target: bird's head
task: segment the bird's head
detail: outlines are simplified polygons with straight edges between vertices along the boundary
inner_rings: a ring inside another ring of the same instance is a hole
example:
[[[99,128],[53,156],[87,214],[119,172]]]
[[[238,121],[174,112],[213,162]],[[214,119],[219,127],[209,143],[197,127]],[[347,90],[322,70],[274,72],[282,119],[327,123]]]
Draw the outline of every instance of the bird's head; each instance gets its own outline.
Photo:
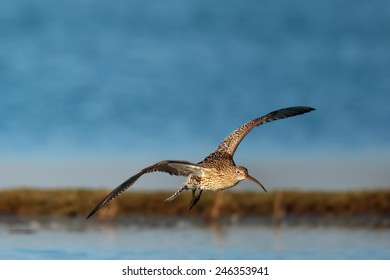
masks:
[[[241,166],[236,166],[235,169],[236,179],[239,181],[241,181],[245,179],[250,180],[257,184],[266,192],[268,192],[267,191],[263,185],[256,179],[249,175],[248,171],[245,167]]]

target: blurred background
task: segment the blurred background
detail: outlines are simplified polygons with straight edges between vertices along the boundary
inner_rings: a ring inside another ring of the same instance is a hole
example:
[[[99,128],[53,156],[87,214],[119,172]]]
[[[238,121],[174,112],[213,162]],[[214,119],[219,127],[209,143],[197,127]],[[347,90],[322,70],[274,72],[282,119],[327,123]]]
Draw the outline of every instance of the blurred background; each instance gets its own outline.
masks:
[[[386,0],[360,1],[344,0],[248,1],[218,0],[177,0],[155,1],[119,0],[114,2],[99,0],[68,1],[28,0],[0,1],[0,190],[21,187],[111,189],[142,168],[163,159],[180,159],[197,162],[212,152],[226,136],[243,123],[279,108],[298,105],[310,106],[318,109],[309,114],[261,126],[250,133],[237,150],[234,162],[244,166],[270,190],[284,189],[345,191],[386,189],[390,184],[390,131],[388,123],[390,116],[390,3]],[[143,177],[132,190],[176,190],[182,182],[162,173]],[[13,245],[5,258],[40,258],[48,252],[47,258],[127,258],[119,253],[101,254],[57,255],[48,249],[35,255],[15,253]],[[325,255],[299,254],[298,258],[324,258],[389,257],[384,251],[360,255],[353,250],[344,254],[336,251]],[[375,231],[373,241],[380,242],[378,248],[390,248],[389,232]],[[153,253],[149,255],[129,255],[135,258],[187,258],[187,255],[166,256]],[[274,255],[272,249],[268,255],[248,254],[255,258],[297,258],[296,255]],[[198,258],[222,258],[226,252],[220,246],[217,253],[204,256],[190,250]],[[242,182],[236,189],[258,191],[251,183]],[[256,231],[246,229],[249,233],[237,235],[238,240],[249,240]],[[238,250],[229,253],[231,258],[244,258],[246,252]],[[273,238],[273,230],[260,233]],[[28,230],[38,225],[28,220]],[[251,243],[246,249],[259,248]],[[356,240],[365,234],[358,232]]]

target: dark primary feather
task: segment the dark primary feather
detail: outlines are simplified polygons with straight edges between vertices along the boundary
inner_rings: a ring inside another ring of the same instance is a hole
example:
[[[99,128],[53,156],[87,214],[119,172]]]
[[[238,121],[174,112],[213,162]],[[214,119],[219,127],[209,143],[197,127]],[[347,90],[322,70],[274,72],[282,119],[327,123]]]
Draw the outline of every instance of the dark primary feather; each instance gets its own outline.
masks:
[[[215,152],[218,153],[226,153],[233,156],[238,146],[244,137],[255,127],[265,123],[298,115],[306,113],[316,109],[303,106],[297,106],[295,107],[290,107],[277,110],[271,112],[265,115],[255,119],[251,120],[235,130],[228,136],[224,139]]]
[[[168,160],[164,160],[166,161],[161,161],[143,169],[138,173],[134,175],[128,179],[116,188],[99,203],[91,212],[87,217],[87,219],[95,213],[102,207],[118,196],[135,183],[144,173],[158,172],[156,171],[169,173],[170,175],[183,176],[187,176],[192,173],[198,174],[202,172],[199,165],[186,161]]]

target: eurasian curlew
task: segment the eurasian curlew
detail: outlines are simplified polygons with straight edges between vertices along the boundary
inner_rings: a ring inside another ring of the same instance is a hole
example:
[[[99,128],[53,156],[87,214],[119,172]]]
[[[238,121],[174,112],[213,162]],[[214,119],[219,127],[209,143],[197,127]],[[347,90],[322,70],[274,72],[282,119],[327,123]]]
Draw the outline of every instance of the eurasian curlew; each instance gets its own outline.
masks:
[[[238,146],[244,137],[255,127],[265,123],[306,113],[315,110],[314,108],[302,106],[295,106],[273,111],[265,115],[245,123],[234,131],[222,141],[218,148],[202,161],[196,164],[187,161],[175,160],[163,160],[143,169],[138,173],[129,178],[110,193],[95,207],[87,217],[91,217],[97,211],[130,187],[144,174],[157,171],[169,173],[170,175],[183,176],[187,177],[185,183],[171,196],[164,201],[171,201],[184,191],[187,190],[192,190],[192,198],[190,202],[189,209],[191,209],[200,199],[203,190],[218,191],[227,189],[233,187],[243,180],[246,179],[250,180],[257,184],[265,191],[265,187],[257,180],[248,174],[248,170],[242,166],[236,166],[233,160],[233,156]],[[195,193],[199,190],[198,194]]]

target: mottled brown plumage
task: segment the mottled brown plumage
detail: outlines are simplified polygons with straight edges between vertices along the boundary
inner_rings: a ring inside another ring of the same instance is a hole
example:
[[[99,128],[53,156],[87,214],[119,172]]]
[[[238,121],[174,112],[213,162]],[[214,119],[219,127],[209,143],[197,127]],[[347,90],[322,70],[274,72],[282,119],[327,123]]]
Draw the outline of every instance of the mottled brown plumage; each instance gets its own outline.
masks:
[[[247,168],[240,166],[236,166],[233,160],[233,156],[238,146],[244,137],[255,127],[265,123],[306,113],[316,109],[310,107],[298,106],[281,109],[271,112],[263,116],[250,121],[235,130],[221,142],[217,149],[202,161],[196,164],[187,161],[171,160],[167,160],[161,161],[143,169],[138,173],[128,179],[115,189],[98,204],[91,212],[87,218],[91,217],[94,213],[107,204],[131,186],[144,174],[158,171],[169,173],[170,175],[183,176],[187,177],[183,186],[170,197],[165,200],[170,201],[176,198],[179,194],[185,190],[192,190],[192,198],[189,208],[190,209],[198,202],[203,191],[204,190],[218,191],[233,187],[243,180],[246,179],[253,181],[266,191],[263,185],[257,180],[249,175]],[[198,189],[199,191],[198,195],[195,194]]]

